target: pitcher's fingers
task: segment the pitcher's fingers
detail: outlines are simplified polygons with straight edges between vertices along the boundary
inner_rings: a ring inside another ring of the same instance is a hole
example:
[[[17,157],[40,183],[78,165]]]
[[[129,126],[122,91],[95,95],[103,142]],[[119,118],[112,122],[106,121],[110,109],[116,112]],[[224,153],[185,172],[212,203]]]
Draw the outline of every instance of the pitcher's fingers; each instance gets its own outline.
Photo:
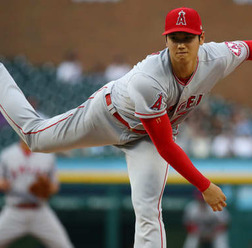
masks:
[[[217,207],[215,206],[211,206],[212,209],[215,213],[217,211]]]
[[[217,211],[222,211],[223,209],[222,205],[220,204],[218,204],[217,207]]]
[[[221,205],[224,207],[228,206],[226,205],[228,204],[224,201],[220,203],[222,204]]]

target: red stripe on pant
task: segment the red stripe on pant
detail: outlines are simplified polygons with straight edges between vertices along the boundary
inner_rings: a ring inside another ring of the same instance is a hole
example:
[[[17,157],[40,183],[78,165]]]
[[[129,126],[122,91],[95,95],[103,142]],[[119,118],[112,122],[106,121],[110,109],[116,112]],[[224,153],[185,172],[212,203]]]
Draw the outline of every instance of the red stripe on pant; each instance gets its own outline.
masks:
[[[167,164],[165,175],[165,176],[161,192],[159,197],[158,206],[157,205],[159,214],[158,219],[160,227],[161,241],[161,248],[165,248],[163,246],[163,239],[162,226],[160,218],[161,217],[161,213],[160,209],[161,201],[164,190],[166,183],[167,176],[168,172],[169,164]]]

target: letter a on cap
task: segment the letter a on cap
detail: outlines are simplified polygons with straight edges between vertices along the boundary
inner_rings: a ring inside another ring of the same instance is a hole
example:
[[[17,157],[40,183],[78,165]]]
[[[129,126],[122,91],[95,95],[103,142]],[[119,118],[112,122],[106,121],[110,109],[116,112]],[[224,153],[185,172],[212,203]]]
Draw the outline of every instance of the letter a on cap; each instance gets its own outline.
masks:
[[[177,21],[176,25],[186,25],[186,21],[185,16],[186,13],[182,10],[177,14],[179,15]]]

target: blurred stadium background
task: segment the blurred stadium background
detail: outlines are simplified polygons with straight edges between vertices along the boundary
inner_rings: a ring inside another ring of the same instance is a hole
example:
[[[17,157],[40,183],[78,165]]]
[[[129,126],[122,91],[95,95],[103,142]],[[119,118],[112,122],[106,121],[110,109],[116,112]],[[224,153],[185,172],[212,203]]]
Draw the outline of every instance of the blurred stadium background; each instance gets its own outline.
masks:
[[[251,1],[225,0],[199,1],[165,0],[154,1],[147,0],[96,1],[66,0],[16,0],[10,1],[2,0],[0,13],[0,47],[1,61],[7,68],[27,97],[36,99],[39,111],[47,116],[56,115],[79,105],[93,92],[106,83],[105,68],[111,64],[114,56],[121,54],[131,66],[149,54],[164,48],[164,40],[161,35],[164,25],[165,14],[172,8],[183,6],[194,7],[201,14],[207,41],[245,40],[252,39],[251,18],[252,6]],[[231,215],[231,223],[229,229],[230,248],[252,248],[252,242],[252,132],[251,63],[245,63],[235,72],[216,86],[213,92],[186,123],[182,127],[177,141],[190,156],[197,167],[214,182],[220,185],[228,197],[228,209]],[[60,193],[52,198],[50,203],[65,226],[76,248],[84,247],[91,248],[133,248],[134,228],[134,215],[130,199],[130,188],[128,180],[126,164],[120,151],[112,147],[76,149],[59,155],[57,162],[61,184]],[[193,199],[194,188],[188,184],[176,173],[172,169],[163,199],[163,212],[167,233],[169,247],[181,248],[186,234],[182,221],[183,210],[187,203]],[[57,78],[57,68],[68,50],[77,51],[80,61],[84,67],[80,82],[74,85],[63,83]],[[0,123],[0,151],[19,139],[2,117]],[[31,237],[26,237],[14,243],[11,247],[43,247]],[[3,195],[1,195],[1,205],[3,205]]]

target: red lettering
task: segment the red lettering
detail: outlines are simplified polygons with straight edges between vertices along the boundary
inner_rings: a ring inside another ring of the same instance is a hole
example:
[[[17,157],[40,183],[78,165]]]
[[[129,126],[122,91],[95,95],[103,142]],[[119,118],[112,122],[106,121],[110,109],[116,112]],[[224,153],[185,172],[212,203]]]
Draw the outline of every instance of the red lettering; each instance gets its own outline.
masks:
[[[177,112],[184,108],[186,104],[186,101],[185,101],[181,103],[178,107],[176,111]]]
[[[183,109],[187,109],[198,105],[201,101],[203,97],[203,94],[201,94],[197,96],[190,96],[187,101],[182,102],[178,107],[176,111],[176,113]]]
[[[196,106],[201,102],[203,95],[204,94],[200,94],[197,101]]]
[[[192,96],[188,99],[186,108],[188,108],[192,107],[195,101],[196,96],[195,98],[195,96]]]

